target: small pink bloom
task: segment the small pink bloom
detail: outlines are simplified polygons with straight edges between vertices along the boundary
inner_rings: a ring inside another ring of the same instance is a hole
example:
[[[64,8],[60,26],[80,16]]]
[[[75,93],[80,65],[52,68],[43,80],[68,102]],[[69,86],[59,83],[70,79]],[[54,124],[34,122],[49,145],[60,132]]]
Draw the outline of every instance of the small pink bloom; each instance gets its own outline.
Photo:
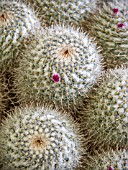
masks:
[[[113,170],[113,168],[111,166],[107,169],[109,170]]]
[[[55,74],[52,76],[52,80],[55,82],[60,82],[60,76],[58,74]]]
[[[121,24],[118,24],[118,28],[122,28],[126,26],[127,25],[123,23],[119,23]]]
[[[119,10],[118,8],[114,8],[113,10],[114,14],[116,14],[120,11]]]

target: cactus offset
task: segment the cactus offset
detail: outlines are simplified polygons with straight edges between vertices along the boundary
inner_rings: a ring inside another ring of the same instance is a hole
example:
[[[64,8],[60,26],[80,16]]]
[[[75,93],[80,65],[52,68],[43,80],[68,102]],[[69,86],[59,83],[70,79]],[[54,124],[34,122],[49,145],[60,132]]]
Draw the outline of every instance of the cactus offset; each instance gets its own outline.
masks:
[[[102,7],[101,8],[97,8],[97,11],[90,16],[90,18],[91,22],[86,23],[86,19],[85,21],[85,25],[88,26],[93,37],[95,37],[98,44],[99,45],[102,47],[103,51],[104,59],[106,63],[107,68],[115,68],[116,65],[122,66],[120,65],[124,64],[128,65],[128,5],[127,0],[119,0],[121,1],[113,0],[115,1],[103,3]]]
[[[89,37],[83,33],[76,30],[71,27],[67,27],[55,26],[57,27],[52,27],[45,31],[41,38],[37,41],[33,41],[26,51],[24,51],[24,55],[23,60],[19,61],[20,65],[18,69],[16,69],[16,78],[15,83],[17,87],[17,92],[21,91],[20,95],[24,96],[25,96],[25,99],[32,97],[33,100],[39,98],[39,100],[50,101],[55,103],[59,103],[63,106],[70,107],[73,103],[73,105],[77,104],[77,101],[81,100],[85,93],[87,93],[94,84],[96,83],[100,76],[102,71],[102,67],[101,56],[99,55],[99,51]]]
[[[107,72],[103,80],[100,84],[93,92],[91,97],[90,104],[87,109],[85,114],[87,118],[85,126],[88,131],[89,134],[93,136],[92,143],[95,143],[98,147],[99,143],[103,144],[103,146],[110,146],[115,147],[116,145],[121,148],[127,146],[128,142],[128,68],[123,68],[122,66],[122,68],[111,70]]]
[[[81,162],[79,162],[82,156],[82,137],[80,133],[78,125],[67,115],[57,111],[58,110],[53,110],[49,108],[37,107],[36,108],[32,107],[24,107],[26,108],[19,109],[19,108],[15,110],[14,115],[10,116],[6,119],[3,122],[0,133],[1,138],[0,139],[0,144],[1,142],[0,148],[2,155],[1,154],[0,165],[5,169],[12,169],[16,170],[25,169],[31,170],[36,169],[43,169],[52,170],[59,169],[63,170],[68,169],[73,169]]]
[[[37,27],[38,29],[40,25],[39,21],[35,15],[33,10],[29,8],[30,7],[26,5],[19,1],[13,1],[15,0],[10,1],[8,0],[6,1],[0,0],[0,67],[6,67],[15,60],[16,57],[18,57],[18,52],[20,51],[22,46],[27,42],[30,35],[31,34],[32,34]]]

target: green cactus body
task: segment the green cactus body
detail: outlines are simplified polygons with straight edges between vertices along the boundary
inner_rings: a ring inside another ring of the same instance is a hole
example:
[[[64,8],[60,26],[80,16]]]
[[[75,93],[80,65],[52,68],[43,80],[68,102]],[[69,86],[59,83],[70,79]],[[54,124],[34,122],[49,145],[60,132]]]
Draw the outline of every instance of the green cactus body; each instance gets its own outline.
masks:
[[[14,169],[18,170],[22,169],[33,170],[37,169],[40,170],[44,169],[49,170],[57,170],[74,169],[78,165],[80,160],[82,156],[82,144],[82,137],[80,133],[78,125],[67,115],[52,109],[40,107],[32,108],[34,107],[26,107],[21,109],[17,108],[14,113],[14,115],[10,116],[6,119],[3,122],[0,133],[1,138],[0,139],[0,150],[2,154],[1,156],[0,163],[4,170],[7,169]]]
[[[14,59],[18,56],[18,52],[21,50],[21,46],[23,46],[23,44],[26,44],[30,35],[30,34],[34,33],[34,30],[39,27],[40,24],[38,19],[36,17],[33,10],[30,9],[29,6],[28,6],[24,4],[19,1],[13,1],[15,0],[10,1],[8,0],[6,1],[0,0],[0,67],[2,67],[3,63],[5,67],[6,66],[14,61]]]
[[[89,23],[91,24],[86,24],[86,26],[88,25],[90,30],[93,37],[96,37],[96,40],[99,46],[100,45],[102,47],[103,51],[103,53],[107,68],[115,68],[116,65],[122,66],[120,65],[124,64],[128,65],[128,5],[127,0],[121,0],[119,1],[115,0],[115,1],[107,3],[103,3],[103,5],[101,8],[97,8],[97,11],[91,15],[90,19],[93,18],[93,21]]]
[[[126,146],[128,143],[128,68],[118,68],[120,69],[111,70],[108,72],[99,86],[92,94],[90,102],[90,104],[87,109],[86,114],[88,114],[86,122],[86,128],[93,137],[92,142],[93,140],[96,145],[99,145],[99,141],[104,146],[110,146],[115,147],[116,145],[121,148]]]
[[[118,150],[114,151],[112,150],[108,152],[104,152],[101,154],[97,154],[97,156],[90,158],[93,160],[90,160],[90,166],[86,169],[89,170],[127,170],[128,168],[128,151],[124,149],[125,150]]]
[[[89,91],[89,90],[97,81],[101,75],[102,69],[101,57],[98,53],[99,49],[96,49],[96,46],[87,35],[74,29],[70,27],[66,27],[56,26],[57,27],[52,27],[45,31],[42,37],[36,42],[33,41],[32,45],[24,52],[24,59],[20,61],[20,65],[18,69],[16,69],[16,78],[15,83],[17,87],[17,92],[21,91],[21,95],[26,96],[25,99],[32,97],[33,100],[37,99],[49,101],[56,103],[62,104],[62,106],[71,107],[69,106],[77,104],[77,101],[81,100],[85,93]]]
[[[81,21],[83,21],[84,17],[88,17],[87,16],[90,11],[94,11],[96,7],[96,1],[94,0],[78,0],[58,0],[33,0],[34,4],[35,2],[35,7],[38,7],[40,11],[40,14],[42,18],[42,20],[50,26],[52,23],[69,22],[80,26]]]

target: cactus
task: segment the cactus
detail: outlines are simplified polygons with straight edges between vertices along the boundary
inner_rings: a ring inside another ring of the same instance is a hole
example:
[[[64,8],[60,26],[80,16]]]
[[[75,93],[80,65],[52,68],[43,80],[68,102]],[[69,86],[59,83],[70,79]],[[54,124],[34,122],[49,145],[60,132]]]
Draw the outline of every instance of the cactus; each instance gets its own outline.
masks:
[[[94,143],[98,146],[99,145],[104,147],[109,146],[113,147],[117,146],[121,148],[126,146],[128,142],[128,68],[123,67],[113,70],[109,70],[100,84],[92,93],[89,97],[91,97],[90,103],[87,108],[83,111],[86,116],[86,121],[85,128],[88,130],[89,136],[93,135],[92,139],[92,143]]]
[[[94,11],[96,8],[97,4],[95,0],[78,0],[80,1],[74,0],[62,0],[64,1],[58,0],[32,0],[33,3],[35,3],[35,7],[38,7],[40,11],[40,16],[41,16],[43,21],[49,26],[54,23],[66,22],[75,24],[80,26],[81,23],[88,14],[90,11]]]
[[[76,167],[80,162],[79,162],[82,157],[83,151],[83,145],[81,133],[77,124],[73,122],[72,118],[63,113],[59,111],[44,107],[28,107],[14,109],[14,114],[9,116],[3,122],[0,133],[1,138],[0,139],[0,144],[1,142],[0,149],[1,153],[2,153],[0,161],[0,165],[3,166],[3,169],[17,169],[15,170],[26,169],[31,170],[36,169],[41,170],[39,169],[55,170],[62,169],[60,170],[68,169],[72,169]]]
[[[32,34],[33,34],[35,29],[38,28],[39,28],[40,24],[33,10],[29,8],[29,6],[22,3],[23,2],[12,0],[13,1],[8,0],[6,1],[0,0],[0,67],[5,67],[14,62],[15,58],[18,57],[18,53],[23,45],[23,44],[27,44],[28,39],[31,33]]]
[[[4,72],[0,71],[0,124],[1,122],[2,117],[3,119],[4,112],[6,109],[8,105],[9,100],[8,97],[8,89],[6,81],[5,74]]]
[[[117,151],[111,150],[107,152],[103,152],[102,154],[98,154],[94,157],[90,157],[90,166],[87,166],[89,167],[85,169],[88,170],[127,170],[128,168],[128,151],[124,149],[125,150],[115,150]]]
[[[83,33],[78,31],[71,27],[61,26],[51,27],[45,31],[41,38],[37,41],[33,41],[26,51],[24,51],[23,58],[20,62],[20,66],[15,72],[15,82],[18,93],[19,91],[22,99],[25,95],[25,99],[32,98],[31,100],[34,100],[38,98],[42,101],[50,101],[60,105],[68,107],[76,105],[82,98],[89,89],[96,83],[100,76],[102,71],[102,66],[101,57],[98,52],[99,51],[96,46],[88,36]]]
[[[109,68],[115,68],[116,65],[120,66],[123,64],[124,64],[128,65],[128,5],[127,0],[123,0],[117,1],[118,0],[114,0],[111,2],[102,3],[104,4],[100,7],[102,8],[97,8],[96,12],[91,14],[90,13],[90,18],[91,22],[87,22],[87,24],[85,20],[84,26],[85,25],[89,28],[91,33],[93,37],[95,37],[98,44],[101,48],[102,46],[104,59],[106,63],[106,67]]]

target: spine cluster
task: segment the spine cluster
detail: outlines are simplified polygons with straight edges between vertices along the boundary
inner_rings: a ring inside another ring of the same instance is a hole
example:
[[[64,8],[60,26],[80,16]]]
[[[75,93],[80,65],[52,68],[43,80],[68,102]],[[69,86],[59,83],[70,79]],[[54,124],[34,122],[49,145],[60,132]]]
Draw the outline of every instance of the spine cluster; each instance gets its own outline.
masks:
[[[64,1],[58,0],[38,0],[32,0],[32,1],[34,4],[35,8],[39,7],[40,15],[43,21],[49,26],[54,23],[65,23],[63,22],[73,23],[74,25],[78,25],[80,26],[84,19],[85,18],[87,17],[89,12],[91,11],[95,11],[97,5],[97,1],[93,0],[87,1],[89,0],[78,0],[80,1],[74,0],[62,0]]]
[[[4,72],[0,71],[0,122],[3,117],[5,111],[8,106],[9,99],[8,98],[8,89],[6,81],[5,74]]]

